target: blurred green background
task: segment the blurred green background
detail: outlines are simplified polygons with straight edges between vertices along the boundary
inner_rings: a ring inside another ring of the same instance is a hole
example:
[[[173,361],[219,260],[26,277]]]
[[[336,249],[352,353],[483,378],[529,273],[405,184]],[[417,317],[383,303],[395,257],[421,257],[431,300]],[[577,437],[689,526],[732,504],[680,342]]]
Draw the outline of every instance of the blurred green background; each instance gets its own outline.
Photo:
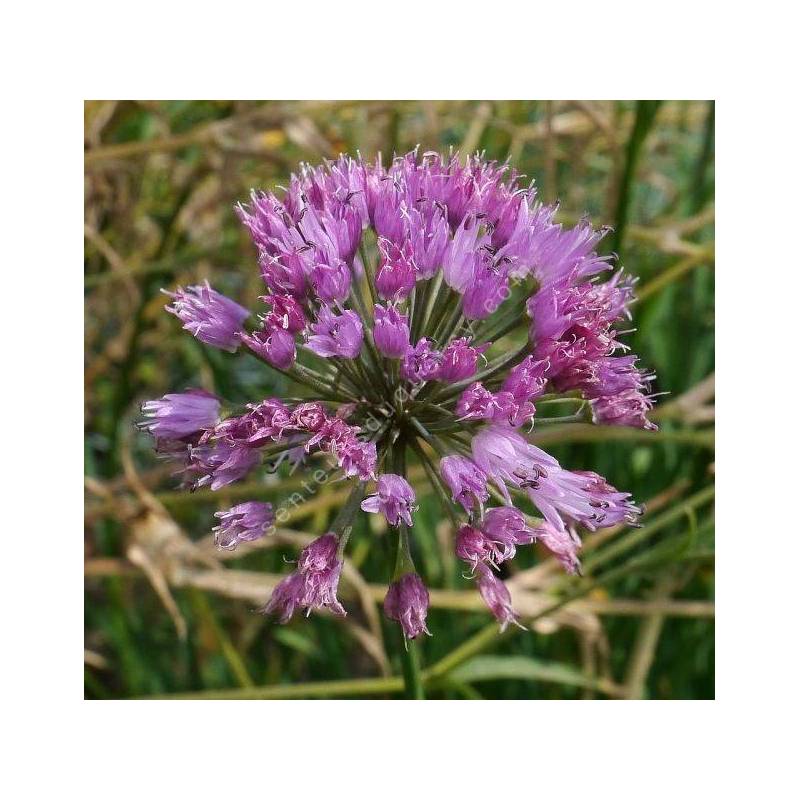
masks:
[[[643,528],[585,535],[585,578],[566,578],[542,552],[524,547],[505,574],[527,631],[501,634],[451,553],[452,528],[420,479],[421,507],[414,530],[416,564],[432,591],[431,632],[420,646],[428,697],[449,699],[710,698],[714,696],[713,553],[714,290],[714,102],[650,101],[267,101],[88,101],[85,112],[85,697],[112,698],[178,694],[195,697],[401,697],[396,631],[382,620],[385,530],[372,514],[359,516],[340,593],[350,613],[344,620],[316,614],[281,626],[255,612],[300,548],[328,525],[343,492],[331,483],[295,511],[284,529],[260,546],[218,556],[209,537],[213,512],[245,499],[279,500],[296,491],[304,475],[264,477],[217,492],[184,493],[134,425],[141,401],[194,384],[243,402],[288,393],[284,379],[252,360],[202,349],[163,308],[161,289],[209,279],[216,288],[252,308],[261,290],[255,250],[232,210],[252,189],[282,186],[300,161],[317,162],[345,151],[371,156],[413,149],[483,150],[537,181],[541,198],[560,201],[560,219],[571,224],[583,214],[615,228],[604,243],[640,281],[632,333],[625,339],[657,377],[659,433],[551,425],[536,440],[572,469],[594,469],[647,505]]]

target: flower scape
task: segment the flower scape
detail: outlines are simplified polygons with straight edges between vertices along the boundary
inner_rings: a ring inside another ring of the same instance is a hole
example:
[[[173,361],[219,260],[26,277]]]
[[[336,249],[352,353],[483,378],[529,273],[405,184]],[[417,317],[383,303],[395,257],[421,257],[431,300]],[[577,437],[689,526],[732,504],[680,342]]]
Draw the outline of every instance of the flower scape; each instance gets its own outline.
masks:
[[[227,351],[245,350],[303,387],[300,399],[265,398],[239,409],[225,409],[220,398],[196,388],[145,403],[143,427],[154,437],[157,451],[179,461],[186,485],[216,490],[277,459],[297,467],[315,453],[323,453],[353,490],[328,531],[301,551],[295,570],[277,586],[263,610],[286,623],[298,609],[347,613],[336,596],[345,548],[357,511],[382,515],[395,530],[396,554],[383,610],[409,640],[427,632],[428,591],[413,565],[411,541],[417,498],[406,471],[412,458],[421,465],[456,529],[454,549],[500,627],[519,623],[498,568],[524,546],[539,542],[571,573],[580,572],[578,530],[636,523],[640,510],[629,497],[592,472],[569,470],[526,438],[536,423],[581,421],[655,429],[646,416],[651,407],[650,380],[618,337],[617,323],[628,321],[634,283],[596,250],[603,235],[584,220],[569,229],[555,222],[556,207],[541,203],[508,164],[414,151],[385,165],[347,156],[318,167],[303,166],[280,195],[256,191],[236,212],[252,236],[265,289],[262,313],[257,316],[206,284],[175,290],[167,307],[201,343]],[[216,545],[230,549],[269,534],[276,520],[272,504],[250,501],[217,513]],[[572,409],[567,416],[536,415],[546,407]],[[542,515],[537,520],[523,510],[533,507]]]

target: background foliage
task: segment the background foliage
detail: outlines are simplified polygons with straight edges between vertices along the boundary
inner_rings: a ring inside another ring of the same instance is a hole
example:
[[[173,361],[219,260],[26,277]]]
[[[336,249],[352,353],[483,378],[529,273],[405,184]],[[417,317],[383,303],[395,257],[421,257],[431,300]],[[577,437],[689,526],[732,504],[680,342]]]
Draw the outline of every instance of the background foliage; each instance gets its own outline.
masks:
[[[501,636],[451,554],[452,529],[430,494],[423,494],[414,533],[417,566],[433,590],[429,626],[435,635],[421,644],[427,695],[442,698],[713,698],[713,619],[714,107],[712,102],[435,101],[365,102],[102,101],[85,106],[85,408],[85,694],[89,699],[173,694],[201,697],[382,697],[402,693],[399,665],[392,660],[397,632],[382,621],[384,529],[374,515],[361,515],[351,542],[342,593],[350,614],[343,620],[317,615],[281,626],[255,613],[299,547],[324,530],[342,497],[334,483],[312,494],[300,486],[303,476],[274,476],[214,493],[185,494],[134,427],[140,401],[195,384],[238,401],[287,391],[282,378],[252,361],[202,349],[164,309],[159,289],[208,279],[219,289],[252,308],[260,291],[254,248],[232,210],[252,189],[283,185],[296,164],[359,150],[365,157],[413,148],[481,150],[535,178],[542,197],[561,202],[560,218],[568,223],[589,212],[594,222],[615,227],[606,241],[640,282],[631,347],[657,375],[656,391],[666,392],[655,416],[662,430],[656,434],[578,426],[544,428],[537,441],[573,469],[594,469],[647,505],[643,527],[586,535],[584,579],[565,578],[541,552],[525,547],[505,575],[529,633],[512,630]],[[209,538],[213,511],[239,499],[281,499],[298,490],[303,496],[284,531],[255,547],[219,557]]]

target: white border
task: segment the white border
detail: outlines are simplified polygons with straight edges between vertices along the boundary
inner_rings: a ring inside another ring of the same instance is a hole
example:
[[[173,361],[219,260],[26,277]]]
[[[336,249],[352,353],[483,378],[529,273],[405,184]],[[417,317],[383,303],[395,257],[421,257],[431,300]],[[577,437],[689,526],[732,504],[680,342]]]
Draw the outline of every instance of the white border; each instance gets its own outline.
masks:
[[[53,790],[91,797],[217,797],[245,789],[304,797],[490,796],[511,791],[566,797],[702,797],[734,789],[784,797],[793,765],[783,720],[791,720],[796,668],[796,590],[796,402],[797,260],[793,239],[797,189],[796,124],[792,121],[794,26],[774,1],[746,7],[699,2],[524,4],[507,2],[443,4],[408,2],[383,9],[372,3],[242,4],[162,3],[113,8],[107,3],[40,6],[6,12],[4,153],[5,255],[3,319],[5,458],[4,683],[7,699],[3,715],[12,750],[4,780],[11,796],[44,796]],[[644,97],[717,98],[719,301],[719,662],[717,703],[385,703],[379,702],[203,703],[83,703],[79,698],[81,580],[80,379],[81,138],[83,98],[130,96],[465,98]],[[36,555],[38,546],[47,546],[49,564]]]

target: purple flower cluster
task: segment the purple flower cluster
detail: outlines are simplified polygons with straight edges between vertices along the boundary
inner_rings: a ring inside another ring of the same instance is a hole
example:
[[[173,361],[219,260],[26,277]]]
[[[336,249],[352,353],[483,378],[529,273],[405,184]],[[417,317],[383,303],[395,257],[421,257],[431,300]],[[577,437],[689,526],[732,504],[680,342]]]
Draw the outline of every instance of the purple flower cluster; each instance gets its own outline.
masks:
[[[507,503],[512,502],[509,486],[525,493],[554,528],[564,530],[566,522],[576,522],[593,531],[600,527],[612,526],[622,522],[635,523],[640,510],[629,501],[630,495],[619,492],[593,472],[573,472],[562,468],[556,459],[523,438],[518,432],[507,426],[494,424],[481,430],[472,438],[472,455],[475,465],[495,484]]]
[[[547,381],[545,377],[548,365],[544,360],[536,361],[533,356],[529,356],[511,370],[497,392],[492,392],[480,382],[473,383],[462,393],[456,405],[456,412],[461,420],[483,420],[504,423],[516,427],[533,420],[536,410],[533,400],[544,392]]]
[[[209,483],[213,490],[242,477],[260,461],[266,447],[276,445],[302,449],[306,454],[315,451],[332,454],[347,477],[357,476],[362,482],[375,477],[377,454],[375,443],[360,438],[361,428],[350,425],[338,417],[328,415],[323,405],[315,402],[300,404],[291,409],[278,399],[273,398],[247,406],[247,412],[238,416],[232,416],[204,431],[197,446],[188,449],[186,472],[194,481],[195,488]]]
[[[303,394],[301,402],[268,397],[232,414],[215,396],[197,389],[145,403],[143,427],[155,438],[158,450],[180,460],[187,484],[217,489],[246,476],[264,460],[299,462],[318,452],[353,485],[352,496],[332,530],[302,550],[296,571],[278,585],[264,610],[287,622],[297,608],[345,612],[336,597],[346,539],[357,510],[382,514],[396,538],[399,558],[383,608],[410,640],[427,630],[428,591],[413,566],[409,534],[417,504],[405,465],[410,457],[424,467],[451,513],[466,517],[455,538],[455,552],[469,566],[482,598],[503,627],[518,622],[508,590],[495,572],[523,546],[539,542],[570,572],[579,571],[579,531],[635,522],[641,510],[596,473],[569,470],[526,438],[544,404],[567,392],[594,423],[650,428],[651,380],[621,342],[617,325],[629,319],[634,283],[619,271],[603,282],[600,274],[612,270],[611,258],[596,254],[602,234],[585,221],[568,230],[554,221],[555,208],[542,204],[507,164],[414,151],[387,164],[343,156],[321,167],[303,166],[280,195],[256,191],[237,212],[257,247],[265,310],[248,324],[249,311],[205,284],[175,291],[168,309],[201,342],[232,352],[239,347],[288,376]],[[276,517],[269,503],[246,502],[219,513],[214,535],[220,547],[231,548],[265,535]],[[534,522],[514,505],[520,500],[531,503],[544,518]],[[492,493],[503,503],[489,508]]]
[[[652,377],[635,367],[636,357],[613,355],[626,347],[617,341],[613,323],[629,317],[628,307],[633,297],[632,281],[624,280],[620,271],[608,282],[601,284],[582,281],[574,274],[564,275],[552,283],[542,287],[527,303],[528,314],[532,319],[530,333],[536,356],[548,363],[546,374],[558,391],[578,390],[590,400],[596,422],[652,429],[657,427],[645,417],[653,405],[648,390]]]
[[[482,562],[497,568],[503,561],[513,558],[516,553],[516,546],[531,543],[535,538],[535,532],[527,526],[524,515],[517,509],[512,506],[506,506],[489,509],[478,527],[466,525],[461,528],[456,538],[456,555],[471,565],[474,572]]]

